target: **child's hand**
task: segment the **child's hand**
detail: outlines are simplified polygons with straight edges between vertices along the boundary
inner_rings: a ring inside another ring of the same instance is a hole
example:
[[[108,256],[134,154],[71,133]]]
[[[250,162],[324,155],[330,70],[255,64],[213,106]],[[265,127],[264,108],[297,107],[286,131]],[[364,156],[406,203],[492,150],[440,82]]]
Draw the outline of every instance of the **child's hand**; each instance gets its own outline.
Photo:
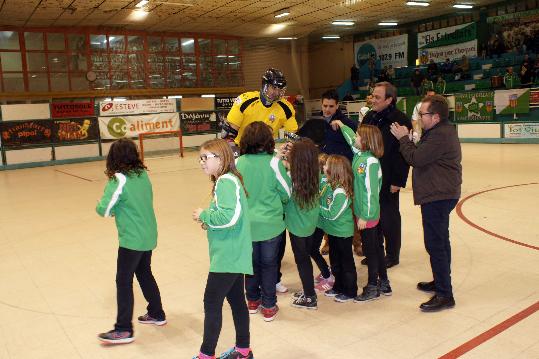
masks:
[[[286,159],[286,157],[288,153],[292,146],[292,142],[288,142],[284,144],[279,148],[277,155],[280,159]]]
[[[366,227],[367,223],[368,222],[360,218],[358,218],[357,223],[357,225],[360,230],[364,230]]]
[[[197,209],[193,211],[192,217],[194,221],[200,222],[200,214],[201,214],[203,210],[204,209],[198,208]]]
[[[331,125],[332,129],[335,131],[339,130],[340,128],[343,124],[340,120],[336,120],[332,121],[330,125]]]

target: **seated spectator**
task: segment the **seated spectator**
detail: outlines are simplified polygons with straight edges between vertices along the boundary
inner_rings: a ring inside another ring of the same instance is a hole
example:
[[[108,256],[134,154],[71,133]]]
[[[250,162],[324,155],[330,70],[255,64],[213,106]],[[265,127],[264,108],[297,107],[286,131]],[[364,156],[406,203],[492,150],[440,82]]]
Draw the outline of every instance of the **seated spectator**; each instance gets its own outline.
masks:
[[[445,94],[446,82],[441,75],[438,75],[438,77],[434,88],[436,93],[441,95]]]
[[[524,88],[531,87],[532,83],[533,74],[532,73],[534,66],[533,62],[529,57],[527,53],[524,57],[523,62],[521,65],[520,70],[520,74],[521,87]]]
[[[412,74],[411,79],[411,87],[413,87],[415,91],[415,95],[420,95],[421,93],[421,86],[424,79],[424,75],[419,71],[421,70],[416,68],[414,74]]]
[[[387,72],[387,66],[383,66],[385,67],[382,69],[378,78],[378,82],[387,82],[389,79]]]
[[[432,81],[427,78],[424,78],[421,85],[421,95],[424,96],[426,95],[428,91],[434,90],[434,85]]]
[[[455,80],[459,80],[464,79],[463,74],[463,70],[460,64],[456,63],[453,68],[454,78]]]
[[[395,69],[391,66],[393,65],[389,65],[387,72],[389,80],[390,83],[395,77]]]
[[[468,79],[469,77],[470,66],[469,61],[466,55],[463,55],[462,58],[461,62],[462,76],[463,79]]]
[[[351,77],[352,87],[354,91],[357,91],[358,89],[360,77],[360,71],[358,67],[357,67],[355,63],[351,68]]]
[[[441,66],[441,72],[444,74],[452,74],[453,72],[453,64],[448,57],[445,61]]]
[[[345,96],[343,97],[342,101],[354,101],[354,97],[352,96],[350,92],[347,92]]]
[[[505,86],[506,89],[511,89],[515,88],[515,83],[517,78],[513,71],[513,69],[512,67],[508,67],[506,70],[506,71],[503,78],[503,82]]]
[[[438,67],[436,63],[435,64],[434,59],[430,59],[430,61],[427,68],[429,81],[430,80],[433,81],[435,80],[438,74]]]

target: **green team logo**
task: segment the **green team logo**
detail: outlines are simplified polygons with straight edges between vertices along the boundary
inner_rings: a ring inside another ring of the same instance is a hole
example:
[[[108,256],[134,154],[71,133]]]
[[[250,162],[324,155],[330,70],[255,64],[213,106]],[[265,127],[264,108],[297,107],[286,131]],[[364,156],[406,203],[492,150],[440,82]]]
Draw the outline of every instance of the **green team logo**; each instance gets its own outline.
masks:
[[[113,117],[109,122],[107,126],[108,131],[113,137],[118,138],[124,138],[127,132],[127,124],[125,119],[120,117]]]

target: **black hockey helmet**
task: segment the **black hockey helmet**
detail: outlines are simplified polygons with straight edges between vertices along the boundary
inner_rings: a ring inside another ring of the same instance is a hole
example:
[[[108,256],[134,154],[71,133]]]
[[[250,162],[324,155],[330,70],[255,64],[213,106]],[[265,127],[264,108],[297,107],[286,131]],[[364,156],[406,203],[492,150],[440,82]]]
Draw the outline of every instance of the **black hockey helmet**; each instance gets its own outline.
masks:
[[[268,68],[262,77],[262,86],[267,85],[272,85],[277,87],[281,89],[285,88],[287,84],[286,80],[283,74],[280,70],[272,68]]]

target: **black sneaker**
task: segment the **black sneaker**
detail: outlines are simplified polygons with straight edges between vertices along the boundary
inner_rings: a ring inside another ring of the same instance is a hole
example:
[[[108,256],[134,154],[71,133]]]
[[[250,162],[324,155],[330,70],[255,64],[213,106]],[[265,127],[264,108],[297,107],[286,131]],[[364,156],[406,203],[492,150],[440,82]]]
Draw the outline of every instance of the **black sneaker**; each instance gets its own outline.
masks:
[[[377,286],[375,285],[367,285],[367,286],[363,288],[363,293],[354,298],[354,302],[365,302],[375,300],[380,298],[380,292]]]
[[[308,309],[317,310],[317,299],[316,295],[312,296],[308,296],[302,295],[293,301],[291,305],[294,307],[299,308],[303,308]]]
[[[130,343],[134,341],[133,333],[128,331],[119,331],[114,329],[107,332],[98,334],[98,339],[103,342],[109,344],[126,344]]]
[[[138,318],[138,322],[142,324],[153,324],[158,326],[162,326],[168,323],[166,319],[160,319],[151,317],[148,313],[147,313],[142,316],[139,316]]]
[[[392,294],[392,288],[391,288],[389,280],[379,280],[378,283],[378,288],[380,292],[380,294],[387,296],[391,296]]]
[[[417,285],[417,289],[426,292],[435,292],[436,289],[434,281],[430,281],[432,282],[419,282]]]
[[[304,296],[304,292],[302,291],[297,291],[299,292],[295,292],[292,294],[292,298],[295,300],[303,296]]]
[[[234,347],[218,356],[217,359],[254,359],[254,357],[252,352],[251,350],[247,356],[243,355],[239,352]]]

